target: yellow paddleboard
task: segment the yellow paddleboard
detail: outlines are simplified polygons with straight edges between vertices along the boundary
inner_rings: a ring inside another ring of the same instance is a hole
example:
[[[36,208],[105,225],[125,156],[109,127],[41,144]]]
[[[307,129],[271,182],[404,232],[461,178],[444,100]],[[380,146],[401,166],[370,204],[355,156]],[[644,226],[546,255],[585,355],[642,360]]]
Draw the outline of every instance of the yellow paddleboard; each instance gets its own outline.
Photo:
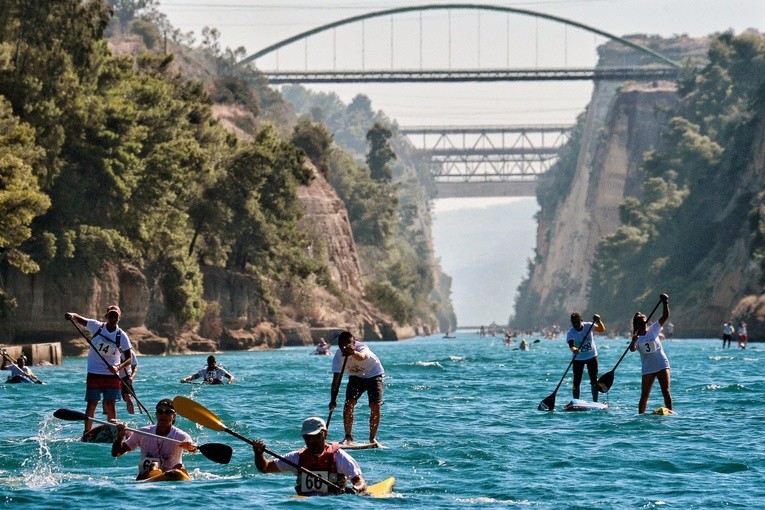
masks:
[[[653,415],[660,415],[664,416],[671,415],[676,415],[677,413],[665,407],[659,407],[652,412]]]

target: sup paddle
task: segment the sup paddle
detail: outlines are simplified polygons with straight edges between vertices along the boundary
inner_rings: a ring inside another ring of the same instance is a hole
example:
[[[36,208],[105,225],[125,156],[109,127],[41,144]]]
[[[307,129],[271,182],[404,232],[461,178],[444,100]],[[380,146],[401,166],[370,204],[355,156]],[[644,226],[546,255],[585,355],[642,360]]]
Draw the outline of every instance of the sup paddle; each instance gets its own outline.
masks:
[[[254,442],[230,429],[212,412],[200,404],[186,397],[180,396],[176,396],[173,400],[173,406],[180,415],[204,427],[219,431],[224,431],[253,446]],[[341,493],[346,492],[343,488],[331,482],[320,475],[305,468],[265,448],[265,452],[291,466],[301,472],[318,480]]]
[[[629,351],[632,340],[630,342],[612,370],[602,375],[597,382],[598,391],[602,393],[607,393],[614,382],[614,374],[616,369]],[[661,298],[659,301],[651,312],[646,320],[647,323],[662,302]]]
[[[119,374],[113,374],[120,379],[130,394],[136,401],[140,409],[144,411],[152,424],[154,424],[154,421],[150,413],[138,398],[134,390],[130,381],[126,381],[127,377],[124,378],[119,376]],[[92,342],[72,318],[68,319],[83,337],[89,345],[97,354],[108,368],[112,366],[109,363],[94,345]]]
[[[348,356],[345,356],[344,359],[339,378],[336,385],[334,383],[331,389],[331,401],[336,401],[339,390],[340,385],[345,368],[348,360]],[[334,408],[331,408],[329,411],[328,417],[326,421],[326,426],[328,431],[330,422]]]
[[[219,464],[228,464],[232,456],[233,450],[229,445],[218,443],[209,443],[197,446],[198,450],[207,458]],[[54,412],[55,417],[63,420],[72,421],[84,421],[91,420],[103,424],[116,427],[116,424],[111,422],[88,417],[85,413],[66,409],[59,409]],[[143,435],[180,444],[182,441],[175,439],[162,436],[138,429],[134,429],[126,427],[126,430]]]
[[[5,358],[11,365],[16,366],[19,371],[23,373],[23,375],[36,384],[46,384],[34,375],[25,373],[21,370],[7,353],[5,349],[1,351],[3,358]]]
[[[543,411],[552,411],[555,406],[555,401],[557,392],[566,376],[574,361],[580,352],[578,350],[572,358],[564,373],[554,391],[538,405],[538,410]],[[595,315],[587,331],[582,338],[586,339],[590,333],[595,323]]]

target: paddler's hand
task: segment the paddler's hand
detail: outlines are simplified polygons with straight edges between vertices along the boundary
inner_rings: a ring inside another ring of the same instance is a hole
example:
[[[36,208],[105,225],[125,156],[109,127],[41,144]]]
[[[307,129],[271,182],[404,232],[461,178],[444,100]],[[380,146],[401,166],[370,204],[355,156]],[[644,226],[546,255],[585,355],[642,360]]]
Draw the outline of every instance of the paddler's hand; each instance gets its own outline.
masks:
[[[71,321],[73,317],[73,313],[67,312],[64,316],[65,320],[67,320]]]
[[[119,370],[119,366],[115,366],[111,365],[109,367],[109,371],[113,374],[118,374]]]
[[[337,401],[333,400],[329,403],[329,410],[332,411],[336,408],[336,402]]]
[[[252,442],[253,450],[256,455],[262,456],[264,453],[266,448],[266,444],[261,440],[257,439]]]
[[[180,443],[179,442],[179,446],[188,452],[193,453],[195,453],[198,449],[197,445],[190,441],[184,441]]]
[[[120,441],[124,439],[126,435],[126,430],[127,426],[126,424],[122,422],[118,422],[117,424],[116,422],[117,435],[114,442],[119,441]]]
[[[661,293],[659,297],[663,304],[668,302],[668,295],[665,293]]]
[[[350,344],[345,346],[340,350],[343,354],[343,356],[349,356],[353,355],[355,351],[353,347]]]
[[[344,493],[347,494],[351,494],[355,495],[359,493],[358,492],[357,489],[352,486],[348,486],[344,488]]]
[[[570,350],[573,354],[577,354],[579,353],[579,349],[571,345]]]
[[[601,323],[601,317],[597,314],[596,313],[593,317],[593,323],[597,324]]]

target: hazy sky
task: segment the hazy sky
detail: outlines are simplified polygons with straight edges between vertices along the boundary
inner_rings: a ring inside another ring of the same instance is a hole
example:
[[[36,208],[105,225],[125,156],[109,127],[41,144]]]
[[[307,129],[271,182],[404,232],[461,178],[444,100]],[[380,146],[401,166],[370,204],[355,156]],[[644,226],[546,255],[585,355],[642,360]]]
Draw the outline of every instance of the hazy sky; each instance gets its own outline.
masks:
[[[593,66],[597,58],[595,48],[607,40],[582,31],[526,16],[470,11],[434,12],[382,18],[337,29],[307,43],[298,43],[256,63],[260,69],[389,69],[393,67],[420,68],[468,68]],[[530,199],[437,200],[435,206],[434,243],[442,265],[453,278],[452,297],[460,325],[504,324],[512,311],[516,287],[524,275],[535,244],[537,201]],[[335,91],[346,103],[359,92],[369,96],[374,110],[382,110],[401,126],[444,125],[572,123],[590,100],[592,85],[586,82],[513,84],[363,84],[312,86],[314,90]],[[459,2],[324,0],[160,0],[159,8],[181,32],[194,32],[200,42],[202,27],[218,28],[222,48],[245,47],[248,55],[284,39],[313,28],[356,15],[398,7]],[[532,10],[577,21],[619,36],[640,33],[669,37],[682,34],[696,37],[729,30],[739,33],[749,28],[765,31],[765,0],[564,0],[509,2],[487,0],[475,3]]]

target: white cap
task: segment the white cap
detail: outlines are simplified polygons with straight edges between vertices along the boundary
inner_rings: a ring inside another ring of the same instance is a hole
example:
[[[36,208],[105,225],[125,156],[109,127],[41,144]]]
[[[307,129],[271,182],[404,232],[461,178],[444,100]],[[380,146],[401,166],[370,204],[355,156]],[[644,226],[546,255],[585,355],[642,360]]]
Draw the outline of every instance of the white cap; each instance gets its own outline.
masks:
[[[323,430],[327,430],[326,424],[322,418],[316,417],[310,417],[305,419],[302,425],[301,431],[301,435],[305,436],[308,435],[314,435],[319,433]]]

